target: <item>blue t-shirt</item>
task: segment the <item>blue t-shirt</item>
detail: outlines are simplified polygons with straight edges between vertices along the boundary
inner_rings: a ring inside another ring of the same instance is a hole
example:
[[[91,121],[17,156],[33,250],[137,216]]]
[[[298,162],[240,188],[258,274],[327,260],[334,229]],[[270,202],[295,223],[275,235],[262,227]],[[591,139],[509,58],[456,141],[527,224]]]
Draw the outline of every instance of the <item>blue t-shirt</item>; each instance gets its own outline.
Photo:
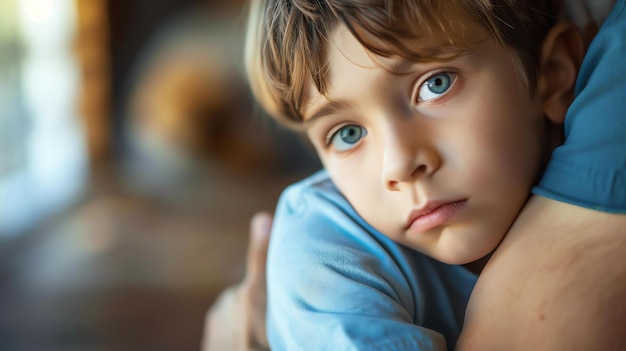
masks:
[[[540,182],[533,190],[535,194],[584,207],[612,213],[626,213],[626,9],[626,0],[617,0],[611,12],[603,24],[599,32],[592,42],[583,62],[577,81],[575,91],[576,97],[566,116],[565,125],[566,140],[563,146],[556,149]]]
[[[466,305],[477,277],[462,266],[447,265],[394,242],[377,231],[363,220],[337,190],[324,170],[288,188],[281,197],[277,209],[268,256],[268,308],[267,331],[272,350],[415,350],[452,349],[461,331]]]

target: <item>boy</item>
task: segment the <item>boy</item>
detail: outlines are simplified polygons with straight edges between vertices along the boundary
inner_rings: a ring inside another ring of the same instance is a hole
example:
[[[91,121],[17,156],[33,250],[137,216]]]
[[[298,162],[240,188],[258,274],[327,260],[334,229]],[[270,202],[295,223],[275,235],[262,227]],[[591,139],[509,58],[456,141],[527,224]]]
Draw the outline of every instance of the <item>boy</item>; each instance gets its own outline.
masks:
[[[334,134],[327,138],[328,144],[341,152],[350,152],[347,156],[342,156],[341,162],[350,162],[351,158],[361,156],[362,153],[368,152],[366,158],[358,159],[359,162],[352,161],[351,165],[353,168],[362,169],[360,162],[364,160],[379,159],[386,160],[386,158],[395,156],[395,162],[390,162],[391,165],[408,165],[405,169],[409,170],[409,176],[415,176],[415,174],[427,179],[429,183],[418,183],[417,179],[413,182],[417,184],[436,184],[427,189],[433,189],[437,183],[436,177],[444,177],[444,179],[455,179],[450,173],[445,173],[446,166],[449,167],[452,165],[457,167],[458,170],[463,171],[462,160],[455,159],[449,155],[454,154],[452,151],[457,151],[458,154],[462,154],[464,150],[453,144],[442,142],[441,140],[447,140],[446,138],[437,139],[437,136],[448,135],[450,128],[455,129],[453,124],[448,124],[446,130],[438,129],[431,120],[421,121],[421,127],[429,132],[422,134],[426,136],[420,141],[419,147],[416,147],[409,135],[404,134],[407,130],[411,130],[412,134],[418,134],[420,131],[404,119],[402,121],[393,121],[393,119],[386,120],[387,117],[384,112],[389,112],[380,107],[388,108],[393,105],[383,105],[381,102],[385,99],[378,100],[378,94],[385,98],[395,98],[396,104],[393,107],[396,108],[395,112],[401,116],[406,116],[401,114],[407,112],[401,108],[401,103],[398,103],[404,100],[392,94],[398,94],[403,89],[397,87],[403,86],[402,82],[398,86],[387,82],[391,81],[393,83],[396,76],[385,77],[386,86],[391,92],[380,90],[368,91],[367,88],[363,89],[354,88],[354,90],[364,97],[367,97],[365,101],[370,104],[363,105],[364,102],[350,95],[351,89],[344,87],[341,89],[341,85],[334,82],[332,77],[341,77],[341,73],[345,73],[347,69],[353,68],[355,70],[352,74],[364,77],[364,80],[369,83],[368,79],[375,80],[378,79],[378,76],[372,75],[371,72],[384,66],[384,60],[372,64],[373,62],[367,60],[375,55],[359,56],[359,43],[355,43],[354,37],[348,35],[336,34],[334,43],[340,42],[341,44],[333,47],[348,48],[337,54],[337,50],[329,49],[331,78],[334,84],[331,83],[331,92],[327,94],[323,98],[333,97],[339,95],[348,96],[349,103],[345,103],[346,101],[331,107],[350,107],[354,112],[355,107],[367,106],[367,109],[359,110],[358,117],[350,117],[349,123],[337,126]],[[384,327],[385,324],[397,324],[388,330],[391,334],[384,334],[383,335],[365,335],[373,340],[378,341],[384,338],[392,338],[395,333],[401,337],[387,342],[387,345],[390,345],[394,342],[400,342],[399,344],[395,344],[399,348],[410,347],[406,342],[415,341],[414,347],[420,345],[420,342],[423,342],[421,345],[431,345],[437,341],[435,336],[428,335],[427,332],[418,329],[413,335],[418,335],[416,339],[410,340],[402,336],[410,334],[410,332],[403,332],[403,328],[411,328],[397,321],[406,321],[412,319],[409,323],[418,323],[420,319],[424,320],[424,314],[428,314],[428,309],[423,306],[433,300],[429,300],[429,293],[423,293],[420,299],[417,299],[417,304],[422,304],[413,311],[405,306],[412,304],[402,296],[399,297],[393,294],[402,294],[402,288],[398,288],[398,285],[402,285],[397,283],[404,279],[411,287],[417,287],[417,289],[429,288],[430,281],[427,281],[426,284],[417,284],[402,274],[406,274],[406,270],[398,273],[399,279],[394,274],[389,274],[393,278],[388,281],[383,278],[388,278],[384,275],[376,276],[370,272],[387,274],[388,272],[384,272],[387,269],[391,272],[398,271],[395,267],[388,268],[394,264],[381,268],[372,257],[381,252],[388,257],[412,260],[413,258],[410,253],[398,253],[396,251],[402,251],[402,247],[396,246],[381,236],[373,235],[373,240],[369,237],[370,243],[365,243],[365,248],[363,244],[353,245],[350,241],[354,238],[348,238],[348,245],[333,237],[325,238],[332,242],[333,240],[343,245],[339,250],[346,254],[345,261],[348,264],[339,265],[335,259],[328,260],[328,257],[323,257],[326,250],[329,251],[327,247],[320,246],[320,243],[314,242],[318,246],[312,249],[319,249],[314,255],[314,260],[310,261],[318,265],[322,262],[322,273],[312,271],[323,278],[315,277],[313,279],[313,284],[309,284],[309,287],[318,286],[319,280],[334,279],[333,281],[342,283],[340,279],[347,277],[362,285],[353,290],[358,292],[363,286],[371,287],[370,292],[373,292],[373,295],[380,294],[391,295],[387,301],[376,295],[374,299],[366,300],[372,302],[380,309],[382,307],[382,311],[376,309],[356,311],[356,317],[349,315],[357,310],[351,306],[348,309],[353,308],[353,309],[340,316],[348,315],[348,318],[357,319],[359,318],[367,320],[367,313],[371,321],[376,318],[376,327],[373,332],[378,332],[381,325]],[[490,74],[489,70],[485,71],[480,69],[471,69],[476,68],[473,64],[476,64],[480,67],[495,67],[502,70],[491,71],[491,77],[498,77],[503,80],[510,79],[515,76],[508,75],[512,70],[510,65],[505,67],[499,66],[496,63],[487,61],[490,58],[497,57],[496,61],[500,63],[507,61],[504,56],[498,56],[498,53],[503,54],[500,50],[502,47],[480,47],[470,51],[489,54],[482,58],[480,54],[477,54],[478,57],[473,57],[470,63],[463,61],[459,63],[453,58],[451,61],[446,61],[446,64],[442,70],[440,67],[435,67],[435,72],[423,79],[416,79],[417,88],[414,88],[414,91],[418,91],[412,95],[416,95],[417,99],[410,102],[415,103],[415,116],[421,117],[420,112],[424,116],[431,119],[439,118],[437,121],[449,122],[447,115],[444,114],[436,114],[447,107],[450,110],[454,111],[454,108],[460,106],[456,105],[460,98],[461,104],[474,101],[475,95],[471,95],[474,92],[473,89],[476,89],[476,91],[485,92],[480,84],[476,85],[475,82],[480,81],[477,77],[483,78],[482,82],[488,82],[487,86],[493,88],[507,88],[498,84],[500,82],[488,79]],[[460,245],[460,249],[455,246],[454,239],[451,242],[446,242],[446,240],[438,240],[443,241],[444,246],[441,251],[441,244],[430,245],[432,243],[416,240],[413,237],[403,237],[402,235],[392,236],[396,234],[392,229],[385,229],[385,228],[392,228],[391,226],[387,227],[388,222],[375,217],[366,205],[360,205],[361,209],[356,205],[366,201],[358,197],[359,195],[355,190],[351,190],[350,185],[345,182],[337,182],[342,191],[347,194],[344,194],[354,205],[362,216],[364,212],[368,220],[383,230],[384,233],[407,245],[430,254],[443,260],[455,260],[457,257],[465,257],[462,260],[468,260],[474,252],[480,252],[485,248],[494,245],[499,241],[488,235],[480,236],[482,230],[478,230],[478,236],[473,236],[472,239],[479,239],[469,242],[469,245]],[[409,216],[410,226],[418,232],[427,232],[438,227],[444,227],[440,234],[439,237],[445,237],[444,231],[446,226],[452,231],[459,229],[458,227],[470,227],[475,225],[481,228],[484,224],[485,228],[498,228],[499,222],[473,223],[470,218],[470,222],[463,223],[463,220],[458,211],[468,209],[467,204],[473,201],[480,196],[475,194],[468,196],[467,201],[462,195],[460,200],[453,197],[450,201],[447,198],[444,202],[435,203],[434,207],[443,204],[443,210],[436,210],[429,212],[430,208],[426,207],[426,212],[423,211],[420,214],[418,209],[417,217]],[[347,321],[335,318],[330,312],[336,312],[338,311],[326,309],[315,311],[311,307],[315,307],[321,303],[326,303],[316,295],[304,290],[296,291],[296,295],[289,291],[289,289],[282,289],[288,293],[285,295],[289,301],[293,302],[295,296],[296,305],[281,309],[280,312],[294,313],[294,310],[302,315],[311,316],[317,320],[311,322],[317,328],[322,329],[317,335],[337,335],[339,333],[327,332],[332,329],[322,330],[326,328],[325,322],[335,322],[336,325],[350,332],[349,328],[344,327],[354,327],[354,324],[367,329],[367,323],[360,325],[350,320]],[[325,203],[339,207],[348,212],[350,207],[334,189],[326,187],[329,183],[332,188],[332,184],[324,179],[320,182],[320,179],[309,181],[309,184],[301,185],[300,188],[313,188],[313,190],[302,191],[302,195],[310,197],[304,199],[310,203],[314,201]],[[485,116],[474,115],[470,125],[467,125],[467,131],[475,132],[482,136],[481,140],[490,141],[494,143],[490,145],[499,145],[506,149],[507,143],[493,137],[494,135],[489,133],[489,130],[481,129],[482,126],[498,123],[499,121],[486,119],[489,115],[499,115],[493,111],[498,111],[499,106],[490,105],[481,101],[481,112],[485,112]],[[513,143],[516,147],[501,151],[514,158],[519,157],[518,152],[527,147],[529,150],[536,150],[536,145],[533,146],[533,142],[528,143],[528,140],[535,140],[535,142],[540,139],[537,136],[541,136],[542,132],[535,123],[537,119],[530,119],[535,122],[529,122],[528,119],[518,118],[527,113],[525,111],[516,117],[514,119],[518,124],[518,129],[529,133],[529,139],[515,140],[522,143],[527,142],[527,144],[522,145],[517,149],[518,143]],[[558,111],[564,107],[558,103],[550,102],[552,97],[562,98],[561,92],[556,92],[550,88],[550,81],[538,85],[539,96],[542,96],[542,107],[546,111],[547,117],[557,121],[560,114]],[[403,178],[397,175],[403,175],[399,170],[401,168],[392,168],[387,174],[396,175],[393,177],[381,177],[384,185],[388,191],[398,193],[407,188],[399,187],[409,182],[405,172]],[[348,213],[346,215],[341,215],[338,221],[337,218],[333,218],[326,213],[316,214],[317,218],[324,218],[327,217],[333,221],[345,226],[345,223],[350,225],[357,223],[357,228],[350,228],[350,232],[359,232],[358,224],[362,226],[360,231],[371,231],[372,233],[376,232],[367,226],[367,224],[362,221],[359,222],[359,217],[354,213]],[[528,182],[529,174],[524,174],[516,178],[516,174],[509,174],[509,179],[503,182],[497,177],[492,180],[494,188],[502,187],[502,189],[508,188],[510,191],[508,193],[517,194],[517,185],[523,186],[529,186],[524,183]],[[567,64],[567,61],[556,61],[563,52],[558,50],[558,46],[554,46],[555,43],[544,45],[544,58],[547,57],[546,63],[553,68],[571,68],[571,64]],[[347,171],[344,167],[343,171],[337,163],[332,163],[334,154],[324,154],[324,148],[319,152],[323,159],[326,157],[325,164],[332,171],[333,166],[335,170],[338,170],[333,178],[338,178],[337,174],[341,177],[342,173]],[[417,185],[410,189],[409,193],[413,199],[419,199],[421,194],[426,193],[424,185],[420,188]],[[382,157],[372,152],[373,149],[369,148],[370,144],[382,145],[387,147],[387,150],[393,150],[382,154]],[[300,237],[293,233],[289,233],[289,236],[280,237],[281,229],[278,228],[275,234],[281,238],[276,240],[288,241],[293,239],[294,234],[296,237],[304,240],[310,240],[304,236]],[[365,270],[348,271],[349,265],[355,263],[355,257],[357,261],[356,264],[365,264]],[[528,112],[536,111],[532,103],[534,94],[529,95],[520,94],[519,91],[517,97],[524,96],[530,100]],[[416,273],[411,271],[415,267],[405,262],[393,262],[401,267],[399,270],[408,268],[409,273]],[[367,114],[361,114],[361,111],[369,111],[372,109],[378,112],[377,119],[367,117]],[[540,160],[536,153],[534,154],[534,161],[518,169],[521,173],[525,167],[532,168],[531,165],[538,163]],[[270,295],[274,294],[272,289],[272,259],[270,259],[269,273]],[[472,178],[474,173],[475,177],[482,178],[486,175],[480,174],[480,171],[467,172],[468,178]],[[302,261],[301,257],[293,257],[294,261],[287,260],[288,263],[296,262],[295,269],[292,267],[287,272],[297,270],[298,266],[298,260]],[[360,252],[373,252],[375,254],[366,258],[365,262],[358,261],[363,257]],[[505,101],[515,108],[521,101],[514,98]],[[497,214],[508,214],[512,210],[510,208],[498,209],[500,212],[494,211]],[[508,159],[501,159],[492,166],[507,165]],[[399,155],[406,156],[408,151],[416,153],[419,157],[408,156],[406,158],[397,157]],[[329,225],[328,228],[336,232],[334,234],[343,235],[345,237],[352,234],[341,233],[340,229],[338,234],[336,229]],[[491,151],[492,160],[498,160],[500,153]],[[460,240],[463,240],[463,235],[468,233],[461,230],[453,233],[459,234]],[[472,140],[465,141],[463,145],[471,148],[473,145]],[[428,73],[432,67],[427,67],[427,69],[419,70],[419,74]],[[507,125],[500,125],[500,127],[505,129],[499,130],[506,135],[507,132]],[[332,345],[333,349],[338,349],[341,347],[331,341],[329,344]],[[385,139],[380,136],[386,136],[385,132],[396,137]],[[273,247],[278,247],[292,245],[284,243],[276,244]],[[272,303],[276,302],[273,297],[270,298],[270,310],[273,309]],[[415,314],[423,314],[419,318],[412,315],[406,319],[407,316],[414,312]],[[558,70],[552,71],[561,73],[556,78],[563,78],[563,72]],[[295,322],[298,328],[303,320],[296,319]],[[280,319],[284,316],[272,317],[270,312],[270,322],[273,323],[271,318]],[[419,269],[428,266],[428,263],[424,263],[416,269]],[[374,133],[378,139],[372,137],[366,139],[362,137],[367,137]],[[463,139],[462,133],[451,135]],[[431,327],[445,333],[445,329],[437,328],[437,326]],[[483,187],[485,194],[491,190],[488,187]],[[349,302],[346,299],[340,301],[346,306]],[[295,211],[297,214],[309,209],[299,210],[297,208]],[[302,242],[296,242],[297,245],[288,248],[297,248]],[[385,321],[385,318],[391,316],[393,321]],[[376,86],[376,84],[364,84],[366,87]],[[295,327],[293,331],[297,333],[303,333]],[[550,47],[557,47],[555,52],[550,51]],[[462,90],[471,87],[473,91],[468,93],[467,90]],[[509,95],[506,94],[499,95],[504,99]],[[431,103],[425,107],[421,104],[425,102]],[[427,219],[423,219],[420,215],[425,213]],[[302,280],[301,278],[292,274],[291,277]],[[292,254],[287,250],[282,252],[283,254]],[[437,267],[437,263],[433,261],[432,267]],[[445,298],[439,299],[442,300],[444,305],[447,302]],[[467,157],[472,158],[472,153],[467,153]],[[371,343],[365,343],[367,347],[372,347]],[[331,246],[330,251],[339,249]],[[454,313],[454,307],[447,310]],[[357,49],[350,50],[351,44]],[[519,109],[512,108],[514,112],[519,112]],[[508,164],[511,168],[515,168],[516,165]],[[500,170],[494,167],[494,172],[499,172]],[[298,253],[310,254],[301,250]],[[368,68],[367,72],[363,70],[363,66]],[[444,187],[446,189],[455,189],[454,187]],[[350,64],[353,63],[357,68],[351,67]],[[411,76],[410,72],[401,72]],[[332,90],[339,86],[339,94],[337,90]],[[414,160],[414,164],[405,160]],[[489,198],[482,203],[489,203]],[[363,341],[363,336],[356,337]],[[289,326],[282,325],[283,330]],[[371,246],[379,245],[372,250]],[[297,334],[296,337],[302,337],[302,334]],[[449,26],[442,26],[442,28],[450,28]],[[518,161],[523,161],[522,158],[517,158]],[[366,166],[365,171],[371,171]],[[317,229],[315,231],[316,234],[321,231]],[[374,186],[367,187],[375,190]],[[563,37],[561,37],[561,44],[563,44]],[[347,59],[342,62],[341,57]],[[624,7],[622,2],[619,8]],[[490,63],[482,66],[481,63]],[[338,285],[333,285],[333,288],[337,288]],[[464,121],[455,120],[456,123]],[[477,72],[482,74],[472,75]],[[388,203],[393,205],[393,200]],[[513,122],[507,119],[507,123]],[[292,189],[292,193],[298,193]],[[344,250],[347,247],[352,250]],[[304,320],[305,328],[307,320]],[[328,272],[323,271],[326,267]],[[448,254],[451,251],[454,253],[449,255]],[[294,203],[297,206],[302,204]],[[409,298],[416,298],[410,295]],[[505,16],[499,18],[509,18]],[[514,137],[514,135],[509,135],[509,137]],[[386,144],[380,139],[390,144]],[[322,148],[318,146],[318,151]],[[476,162],[481,162],[480,158]],[[466,180],[461,178],[461,182]],[[360,201],[355,201],[351,199],[356,199]],[[441,274],[445,278],[446,274]],[[312,304],[309,303],[311,301],[315,302]],[[557,39],[554,42],[559,43]],[[532,75],[529,78],[532,81]],[[508,114],[499,114],[502,116]],[[384,279],[375,279],[381,277]],[[420,151],[419,155],[416,150]],[[367,130],[364,125],[369,128]],[[478,188],[480,189],[480,181]],[[417,225],[413,224],[417,221]],[[368,271],[371,267],[372,271]],[[441,279],[445,283],[445,279]],[[400,305],[399,309],[396,305]],[[315,333],[311,337],[315,337]],[[333,66],[336,69],[333,71]],[[342,69],[337,69],[338,66]],[[538,76],[547,78],[541,75]],[[447,178],[444,175],[448,174]],[[385,200],[381,195],[382,200]],[[358,301],[358,296],[355,296]],[[402,315],[403,310],[405,315]],[[532,83],[530,85],[532,90]],[[552,87],[560,85],[553,85]],[[326,119],[331,117],[324,117]],[[315,133],[308,133],[315,135]],[[343,224],[341,220],[343,217]],[[416,292],[412,291],[414,295]],[[337,306],[330,306],[334,308]],[[525,73],[528,74],[526,69]],[[412,168],[414,171],[411,173]],[[399,74],[397,76],[403,76]],[[534,115],[530,113],[528,115]],[[391,130],[393,134],[389,132]],[[357,150],[356,152],[351,150]]]
[[[521,2],[499,7],[473,1],[448,2],[304,1],[259,1],[252,5],[247,59],[253,91],[269,113],[290,125],[302,125],[327,170],[289,188],[281,198],[268,258],[268,335],[272,349],[404,349],[453,347],[460,332],[467,301],[484,257],[494,250],[521,209],[549,153],[547,122],[561,123],[569,101],[565,98],[574,83],[583,47],[568,41],[572,27],[556,25],[546,2]],[[455,264],[477,264],[473,273]]]

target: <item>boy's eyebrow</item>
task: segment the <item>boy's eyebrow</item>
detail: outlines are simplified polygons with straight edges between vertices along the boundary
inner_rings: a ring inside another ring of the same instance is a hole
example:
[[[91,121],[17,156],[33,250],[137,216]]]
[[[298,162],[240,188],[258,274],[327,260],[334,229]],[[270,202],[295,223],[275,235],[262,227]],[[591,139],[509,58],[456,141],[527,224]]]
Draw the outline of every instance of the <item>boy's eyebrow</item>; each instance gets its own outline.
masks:
[[[338,101],[329,101],[325,103],[314,113],[308,118],[304,122],[305,125],[311,125],[314,121],[326,116],[337,113],[343,110],[345,110],[351,107],[349,103],[345,101],[340,100]]]
[[[447,62],[466,58],[476,54],[476,52],[466,47],[448,47],[444,48],[438,47],[434,47],[425,49],[431,53],[427,56],[422,56],[413,60],[404,58],[394,58],[391,64],[387,65],[386,71],[393,75],[400,75],[400,76],[413,73],[411,68],[417,65],[433,62]]]
[[[400,74],[400,75],[408,73],[409,68],[410,68],[416,64],[416,62],[404,59],[396,59],[392,66],[388,69],[389,72],[393,74]]]

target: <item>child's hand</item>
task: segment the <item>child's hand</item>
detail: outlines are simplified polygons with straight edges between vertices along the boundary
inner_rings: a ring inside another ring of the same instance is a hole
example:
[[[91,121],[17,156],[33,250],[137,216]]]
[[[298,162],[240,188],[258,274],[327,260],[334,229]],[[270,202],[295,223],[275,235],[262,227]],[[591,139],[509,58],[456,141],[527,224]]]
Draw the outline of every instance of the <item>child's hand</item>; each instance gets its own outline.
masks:
[[[589,41],[593,38],[613,7],[615,0],[557,0],[557,3],[561,3],[562,7],[562,12],[564,19],[573,23],[578,27],[585,36],[585,38]]]
[[[272,223],[271,215],[264,213],[258,213],[253,217],[250,228],[251,232],[247,258],[247,265],[246,274],[242,282],[225,290],[218,298],[207,314],[203,339],[202,351],[218,351],[222,350],[245,351],[269,350],[265,327],[266,301],[266,290],[265,271],[269,239]]]

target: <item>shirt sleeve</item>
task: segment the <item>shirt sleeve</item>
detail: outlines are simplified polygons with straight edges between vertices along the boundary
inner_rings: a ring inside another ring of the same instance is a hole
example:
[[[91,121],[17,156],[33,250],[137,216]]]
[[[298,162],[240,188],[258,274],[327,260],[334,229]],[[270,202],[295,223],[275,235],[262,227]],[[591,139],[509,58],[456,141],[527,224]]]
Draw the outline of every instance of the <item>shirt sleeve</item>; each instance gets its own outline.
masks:
[[[560,201],[596,210],[614,213],[626,213],[626,115],[624,105],[626,101],[626,28],[625,0],[617,0],[611,12],[591,44],[583,62],[576,84],[575,98],[566,116],[565,125],[565,143],[556,149],[538,186],[533,188],[533,193]]]
[[[282,196],[277,209],[268,258],[268,312],[267,327],[271,350],[446,350],[446,341],[442,335],[432,330],[414,324],[415,311],[420,307],[415,305],[412,288],[392,256],[371,236],[342,210],[306,191],[291,189]]]

